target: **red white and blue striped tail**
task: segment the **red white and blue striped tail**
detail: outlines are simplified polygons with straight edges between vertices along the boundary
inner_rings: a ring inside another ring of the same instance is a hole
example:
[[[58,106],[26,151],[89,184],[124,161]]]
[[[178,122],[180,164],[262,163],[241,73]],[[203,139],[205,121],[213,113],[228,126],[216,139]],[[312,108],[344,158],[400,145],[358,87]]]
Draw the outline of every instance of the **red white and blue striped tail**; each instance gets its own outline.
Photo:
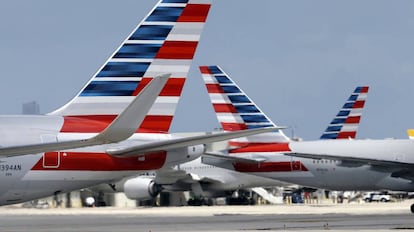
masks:
[[[49,114],[64,116],[64,124],[62,132],[87,132],[96,133],[102,131],[123,110],[151,79],[160,74],[171,73],[171,77],[138,130],[138,132],[156,132],[163,133],[168,132],[193,58],[211,5],[209,0],[160,0],[146,17],[132,32],[89,81],[76,97],[62,107]]]
[[[200,70],[212,104],[219,122],[220,122],[224,131],[233,131],[264,127],[274,127],[276,126],[256,105],[236,84],[219,66],[200,66]],[[255,144],[282,143],[287,143],[289,140],[287,136],[280,130],[276,130],[273,132],[266,133],[233,140],[230,143],[231,146],[243,146]]]
[[[366,98],[368,93],[369,87],[367,86],[359,86],[355,90],[348,99],[334,119],[331,122],[320,138],[321,139],[355,139],[357,131],[360,121]]]

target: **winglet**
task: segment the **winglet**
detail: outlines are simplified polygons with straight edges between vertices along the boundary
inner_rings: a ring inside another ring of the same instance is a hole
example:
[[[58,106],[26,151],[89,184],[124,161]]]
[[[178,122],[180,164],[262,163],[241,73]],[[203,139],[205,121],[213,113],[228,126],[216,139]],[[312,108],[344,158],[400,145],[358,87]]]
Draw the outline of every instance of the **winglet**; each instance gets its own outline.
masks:
[[[163,74],[153,79],[140,93],[120,115],[102,132],[95,137],[95,139],[104,143],[112,143],[122,141],[128,138],[135,133],[135,132],[139,127],[147,114],[142,112],[149,112],[152,106],[159,95],[162,89],[167,82],[171,74]]]
[[[130,137],[138,128],[156,100],[159,94],[167,82],[171,74],[165,74],[156,77],[147,85],[118,117],[102,132],[94,137],[88,139],[67,141],[62,142],[50,143],[36,144],[20,146],[6,147],[0,148],[0,156],[6,157],[40,153],[42,152],[63,150],[97,145],[120,142]]]

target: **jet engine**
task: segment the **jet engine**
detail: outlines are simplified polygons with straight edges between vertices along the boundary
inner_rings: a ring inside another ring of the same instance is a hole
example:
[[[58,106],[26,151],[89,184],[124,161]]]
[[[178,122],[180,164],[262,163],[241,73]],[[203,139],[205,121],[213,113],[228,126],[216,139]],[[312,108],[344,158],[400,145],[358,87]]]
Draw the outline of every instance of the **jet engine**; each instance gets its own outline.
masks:
[[[155,197],[160,193],[162,189],[161,186],[156,184],[153,179],[146,177],[137,177],[127,180],[124,184],[124,192],[126,196],[130,199],[135,200],[147,200],[151,199]]]

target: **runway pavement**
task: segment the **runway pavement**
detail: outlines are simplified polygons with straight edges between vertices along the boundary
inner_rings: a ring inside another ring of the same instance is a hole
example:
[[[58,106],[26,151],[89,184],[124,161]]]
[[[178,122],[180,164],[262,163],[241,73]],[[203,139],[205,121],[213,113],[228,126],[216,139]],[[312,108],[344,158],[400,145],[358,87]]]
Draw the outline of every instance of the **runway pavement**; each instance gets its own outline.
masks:
[[[344,204],[306,205],[224,206],[182,207],[126,208],[111,208],[55,209],[26,209],[11,207],[0,207],[0,231],[88,231],[92,232],[127,231],[241,231],[275,231],[286,230],[295,231],[318,230],[374,230],[378,231],[414,229],[414,215],[410,212],[409,208],[413,201],[405,201],[397,203]]]

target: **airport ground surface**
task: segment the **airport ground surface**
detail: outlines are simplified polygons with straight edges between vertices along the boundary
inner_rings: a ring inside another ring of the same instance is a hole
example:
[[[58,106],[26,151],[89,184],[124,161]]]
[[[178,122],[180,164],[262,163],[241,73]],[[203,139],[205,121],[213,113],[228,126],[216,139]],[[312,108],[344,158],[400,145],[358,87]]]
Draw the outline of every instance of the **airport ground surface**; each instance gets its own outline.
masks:
[[[275,231],[286,230],[291,231],[322,230],[368,231],[405,230],[414,229],[414,215],[410,212],[409,208],[413,201],[404,201],[396,203],[337,204],[311,205],[274,205],[252,206],[219,206],[187,207],[121,208],[93,208],[71,209],[27,209],[11,207],[0,207],[0,231],[73,231],[102,232],[117,231],[121,232],[128,231],[239,231]]]

